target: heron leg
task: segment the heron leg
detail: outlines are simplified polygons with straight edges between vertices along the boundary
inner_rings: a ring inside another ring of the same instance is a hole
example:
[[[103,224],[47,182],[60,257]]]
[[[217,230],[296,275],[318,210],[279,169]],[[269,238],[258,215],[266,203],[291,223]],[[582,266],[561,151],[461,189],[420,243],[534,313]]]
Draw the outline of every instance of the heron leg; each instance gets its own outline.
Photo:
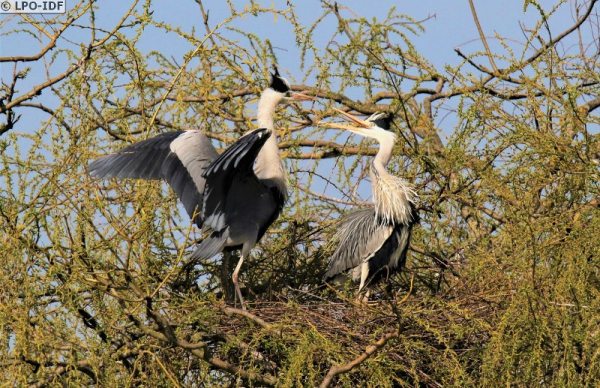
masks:
[[[241,304],[243,310],[246,310],[244,303],[244,302],[241,291],[239,287],[238,280],[238,275],[244,260],[244,255],[242,255],[233,273],[232,277],[233,283],[234,283],[237,296],[238,297]]]
[[[227,302],[235,302],[235,293],[233,285],[231,281],[231,267],[233,255],[230,251],[225,250],[223,253],[223,258],[222,258],[220,279],[222,284],[222,288]]]
[[[369,274],[369,264],[368,262],[364,262],[361,267],[361,276],[360,285],[358,290],[359,294],[365,285]]]
[[[368,298],[369,296],[370,290],[367,291],[364,297],[361,297],[360,294],[364,287],[369,274],[369,264],[368,262],[364,262],[361,266],[361,278],[359,288],[357,294],[357,302],[361,304],[368,302]]]
[[[232,276],[233,283],[234,283],[237,296],[239,299],[243,310],[246,310],[243,297],[238,283],[238,278],[239,272],[241,268],[245,257],[249,255],[250,251],[256,243],[257,233],[258,228],[246,236],[246,241],[242,244],[241,256],[236,267]]]

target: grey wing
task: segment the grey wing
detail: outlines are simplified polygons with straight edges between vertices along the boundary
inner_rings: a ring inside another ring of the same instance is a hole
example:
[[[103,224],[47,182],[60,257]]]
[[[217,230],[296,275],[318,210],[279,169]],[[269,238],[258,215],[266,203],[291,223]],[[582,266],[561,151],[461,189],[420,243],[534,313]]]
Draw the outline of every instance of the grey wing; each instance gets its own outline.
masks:
[[[410,222],[407,224],[396,224],[390,237],[369,261],[369,275],[371,278],[371,282],[375,282],[390,273],[394,272],[404,266],[405,264],[413,228],[419,221],[419,216],[414,204],[411,203],[411,209]]]
[[[87,168],[91,176],[95,178],[124,178],[156,180],[163,178],[162,171],[163,164],[171,151],[170,146],[172,142],[185,132],[182,131],[164,133],[149,139],[134,144],[124,148],[113,154],[104,156],[90,163]]]
[[[324,276],[326,280],[346,271],[359,266],[374,256],[389,238],[394,230],[393,226],[377,224],[374,208],[366,208],[351,212],[342,218],[340,226],[334,237],[334,241],[339,244],[330,261],[328,269]]]
[[[174,141],[170,145],[171,153],[163,165],[163,176],[178,196],[184,207],[189,215],[198,226],[202,228],[202,194],[204,191],[206,182],[203,176],[204,171],[219,155],[210,141],[201,131],[186,131]]]
[[[227,214],[225,210],[227,197],[234,194],[229,192],[234,179],[243,179],[252,178],[257,179],[253,170],[254,160],[271,134],[267,129],[262,128],[253,131],[242,137],[222,153],[204,172],[202,176],[206,181],[203,196],[203,206],[202,210],[205,228],[220,232],[225,226]],[[234,193],[242,197],[248,193]],[[245,206],[255,206],[255,204],[249,203]]]
[[[200,226],[202,225],[200,214],[202,194],[205,183],[202,173],[218,155],[210,141],[201,131],[195,130],[193,131],[178,131],[165,133],[127,147],[114,154],[105,156],[94,161],[88,167],[91,176],[105,178],[158,179],[165,179],[176,193],[190,217]]]

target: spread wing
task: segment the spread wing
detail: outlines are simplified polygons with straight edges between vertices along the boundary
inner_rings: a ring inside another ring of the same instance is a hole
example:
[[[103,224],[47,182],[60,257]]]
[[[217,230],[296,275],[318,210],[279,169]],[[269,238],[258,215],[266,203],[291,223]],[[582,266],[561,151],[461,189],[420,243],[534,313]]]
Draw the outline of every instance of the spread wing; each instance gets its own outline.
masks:
[[[113,154],[107,155],[96,160],[87,166],[92,177],[103,178],[124,178],[156,180],[163,178],[162,173],[162,166],[170,152],[170,144],[177,138],[182,135],[183,131],[163,133],[157,136],[134,144],[124,148]]]
[[[392,234],[394,227],[389,225],[383,225],[376,223],[375,212],[374,208],[366,208],[351,212],[342,218],[340,226],[334,238],[338,246],[331,259],[328,269],[323,279],[328,279],[355,267],[359,266],[366,261],[371,259],[382,247]]]
[[[201,174],[206,181],[203,197],[203,207],[204,227],[220,232],[225,226],[226,218],[225,205],[233,181],[237,179],[258,179],[254,173],[253,168],[254,162],[263,145],[270,136],[270,132],[266,129],[262,128],[253,131],[242,137],[227,149]],[[236,193],[236,194],[244,197],[245,193]],[[251,202],[247,206],[254,206]]]
[[[156,180],[165,179],[176,193],[190,217],[196,222],[198,226],[202,226],[201,218],[199,213],[202,207],[201,202],[205,184],[205,180],[202,176],[203,171],[217,158],[218,154],[208,138],[199,130],[183,131],[167,132],[124,148],[116,153],[102,157],[91,163],[88,167],[91,176],[99,178],[123,178]]]

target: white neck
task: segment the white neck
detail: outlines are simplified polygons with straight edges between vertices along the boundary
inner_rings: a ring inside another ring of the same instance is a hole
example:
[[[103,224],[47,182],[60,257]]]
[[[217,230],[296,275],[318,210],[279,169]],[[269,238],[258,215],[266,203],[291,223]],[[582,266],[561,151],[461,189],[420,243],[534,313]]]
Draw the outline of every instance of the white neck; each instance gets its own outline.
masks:
[[[277,106],[282,102],[283,96],[282,94],[277,92],[270,88],[266,88],[262,93],[259,101],[257,115],[257,124],[259,128],[266,128],[270,130],[274,130],[274,121],[273,119]]]
[[[391,158],[396,140],[396,135],[390,132],[377,129],[378,133],[374,133],[370,136],[379,141],[379,149],[371,165],[371,177],[373,182],[389,177],[390,175],[387,171],[387,166]]]
[[[272,134],[263,146],[257,157],[254,171],[256,175],[263,183],[269,187],[277,187],[287,198],[286,174],[279,153],[279,149],[273,119],[277,105],[282,101],[283,95],[269,88],[262,92],[258,106],[257,123],[259,128],[268,128]]]
[[[396,140],[396,135],[390,132],[386,132],[388,133],[383,133],[376,137],[379,142],[380,146],[379,150],[373,161],[373,165],[381,172],[387,174],[386,168],[390,160],[393,153],[393,148],[395,144]]]

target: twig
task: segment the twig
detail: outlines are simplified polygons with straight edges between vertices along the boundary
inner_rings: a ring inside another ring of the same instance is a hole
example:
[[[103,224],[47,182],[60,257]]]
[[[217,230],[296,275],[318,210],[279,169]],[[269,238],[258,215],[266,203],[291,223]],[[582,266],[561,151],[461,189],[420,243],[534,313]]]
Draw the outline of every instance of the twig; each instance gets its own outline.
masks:
[[[227,314],[234,314],[243,316],[254,322],[263,328],[267,330],[272,331],[273,330],[273,326],[257,316],[253,314],[248,311],[230,307],[226,307],[222,310]],[[281,333],[281,331],[276,332],[279,336]]]
[[[493,56],[489,47],[478,18],[477,15],[473,2],[473,0],[469,0],[469,2],[472,14],[477,28],[483,44],[491,64],[494,70],[495,74],[498,74],[498,69],[494,61]]]
[[[294,147],[311,147],[328,148],[339,153],[340,155],[345,154],[375,155],[377,153],[378,149],[374,147],[367,148],[361,147],[345,146],[332,141],[320,140],[308,140],[292,141],[284,141],[279,144],[279,149],[286,149]],[[337,125],[333,123],[319,123],[319,126],[327,128],[338,129]]]
[[[0,57],[0,62],[29,62],[36,61],[43,57],[46,53],[56,47],[56,43],[59,38],[67,28],[83,15],[85,14],[90,7],[89,3],[83,10],[83,11],[68,20],[64,22],[60,30],[53,36],[50,35],[34,21],[29,18],[26,14],[22,13],[20,16],[47,36],[51,39],[50,43],[41,50],[38,54],[31,56],[16,56]]]
[[[41,94],[42,90],[53,85],[58,82],[64,79],[73,73],[81,67],[89,58],[91,54],[91,50],[88,50],[86,54],[81,58],[77,64],[73,64],[70,68],[63,73],[43,83],[36,86],[29,92],[23,95],[16,99],[11,101],[5,105],[0,107],[0,113],[4,113],[13,107],[18,105],[23,102]]]
[[[320,388],[324,388],[328,387],[331,383],[334,377],[340,374],[346,373],[350,371],[362,363],[385,345],[390,339],[399,337],[397,332],[394,332],[385,334],[379,341],[378,340],[375,344],[368,347],[366,349],[361,355],[352,361],[344,365],[338,366],[332,366],[319,387]]]
[[[147,127],[148,131],[153,125],[157,117],[158,113],[168,96],[171,92],[175,86],[180,77],[183,73],[185,69],[190,62],[200,51],[204,46],[205,42],[215,34],[218,29],[227,24],[239,16],[242,16],[251,11],[245,11],[241,13],[233,15],[229,17],[220,23],[209,32],[200,43],[193,52],[188,55],[185,61],[175,76],[153,114],[149,123]]]

